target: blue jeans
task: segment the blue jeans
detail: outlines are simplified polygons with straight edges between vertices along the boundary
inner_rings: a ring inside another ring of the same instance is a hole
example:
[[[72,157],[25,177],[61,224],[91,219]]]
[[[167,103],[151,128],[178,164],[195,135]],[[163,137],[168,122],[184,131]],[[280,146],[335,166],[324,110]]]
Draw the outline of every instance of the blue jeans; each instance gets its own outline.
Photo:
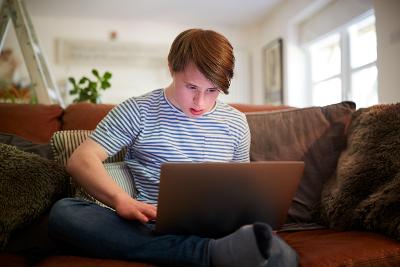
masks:
[[[150,262],[156,264],[179,266],[210,266],[209,239],[195,236],[165,235],[157,235],[153,232],[154,224],[143,224],[137,221],[132,221],[123,219],[110,209],[102,207],[97,204],[74,198],[68,198],[58,201],[53,207],[49,216],[49,236],[63,246],[71,249],[77,253],[98,258],[120,259],[124,260]],[[276,235],[275,240],[271,248],[267,266],[297,266],[297,253]]]
[[[67,198],[59,201],[53,206],[49,216],[49,234],[54,240],[77,250],[86,255],[99,258],[121,259],[125,260],[149,262],[156,264],[161,264],[177,266],[209,266],[210,259],[208,246],[209,244],[209,239],[193,236],[159,235],[154,234],[152,224],[143,224],[137,221],[132,221],[126,220],[118,216],[114,211],[86,201],[72,198]]]

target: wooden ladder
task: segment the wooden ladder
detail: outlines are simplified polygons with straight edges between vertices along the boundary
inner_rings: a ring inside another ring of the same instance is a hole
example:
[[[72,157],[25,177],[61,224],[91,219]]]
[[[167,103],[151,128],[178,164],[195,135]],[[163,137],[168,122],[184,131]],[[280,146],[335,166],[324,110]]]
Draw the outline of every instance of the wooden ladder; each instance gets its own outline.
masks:
[[[40,47],[39,42],[29,15],[25,6],[24,0],[3,0],[0,12],[0,50],[2,50],[4,43],[10,19],[11,19],[16,33],[17,39],[21,49],[27,68],[31,80],[32,92],[36,94],[38,103],[47,104],[58,104],[64,107],[64,102],[49,70],[48,65]]]

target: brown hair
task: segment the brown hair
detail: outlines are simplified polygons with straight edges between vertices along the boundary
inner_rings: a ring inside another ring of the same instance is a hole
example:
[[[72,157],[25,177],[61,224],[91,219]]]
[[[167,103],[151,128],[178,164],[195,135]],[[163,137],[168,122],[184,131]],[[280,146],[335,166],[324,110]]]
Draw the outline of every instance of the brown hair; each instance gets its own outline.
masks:
[[[216,86],[222,90],[227,95],[228,91],[233,74],[234,64],[235,59],[233,53],[233,48],[229,41],[222,35],[212,30],[190,29],[181,33],[176,37],[171,46],[168,57],[168,62],[172,71],[175,72],[183,71],[189,63],[193,63],[205,77],[211,81]]]

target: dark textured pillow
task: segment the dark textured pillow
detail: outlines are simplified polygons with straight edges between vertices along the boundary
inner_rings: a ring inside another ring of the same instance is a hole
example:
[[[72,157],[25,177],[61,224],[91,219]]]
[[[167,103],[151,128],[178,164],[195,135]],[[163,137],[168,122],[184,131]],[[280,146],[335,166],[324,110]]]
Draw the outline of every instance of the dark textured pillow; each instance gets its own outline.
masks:
[[[14,146],[21,150],[39,155],[45,158],[49,159],[53,159],[52,148],[51,150],[51,145],[50,143],[40,144],[35,143],[16,135],[5,133],[0,132],[0,143]]]
[[[4,249],[11,234],[16,230],[28,225],[31,222],[36,219],[44,212],[58,199],[66,195],[68,176],[63,167],[54,162],[34,154],[22,151],[12,146],[4,144],[0,144],[0,240],[0,249]]]
[[[334,172],[340,153],[344,149],[346,138],[345,131],[351,115],[355,109],[355,104],[351,102],[344,102],[322,107],[310,107],[285,111],[250,113],[246,115],[250,127],[251,137],[250,159],[254,161],[267,160],[271,161],[278,160],[299,160],[305,162],[305,169],[297,192],[294,198],[288,214],[288,222],[301,223],[308,223],[313,222],[312,214],[320,202],[321,191],[324,183]]]
[[[322,215],[328,225],[334,228],[341,229],[360,228],[380,232],[400,240],[400,104],[378,105],[365,109],[361,109],[356,112],[349,127],[348,146],[340,157],[336,173],[326,184],[323,191],[321,204],[322,208]]]

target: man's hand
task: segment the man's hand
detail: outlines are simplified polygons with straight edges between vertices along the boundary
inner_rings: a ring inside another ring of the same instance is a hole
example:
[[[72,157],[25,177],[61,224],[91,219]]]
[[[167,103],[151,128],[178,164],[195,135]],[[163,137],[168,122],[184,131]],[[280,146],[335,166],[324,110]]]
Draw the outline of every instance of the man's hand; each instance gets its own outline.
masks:
[[[156,218],[156,208],[155,206],[140,202],[135,200],[131,197],[117,185],[107,173],[102,163],[108,156],[106,150],[100,145],[89,138],[84,141],[74,152],[68,161],[67,170],[81,186],[85,188],[89,193],[105,204],[114,208],[119,216],[129,220],[138,220],[144,223]]]
[[[118,215],[125,219],[132,220],[138,220],[143,223],[147,223],[148,221],[156,218],[157,210],[155,206],[145,203],[136,200],[130,197],[123,197],[116,202],[115,209]]]

